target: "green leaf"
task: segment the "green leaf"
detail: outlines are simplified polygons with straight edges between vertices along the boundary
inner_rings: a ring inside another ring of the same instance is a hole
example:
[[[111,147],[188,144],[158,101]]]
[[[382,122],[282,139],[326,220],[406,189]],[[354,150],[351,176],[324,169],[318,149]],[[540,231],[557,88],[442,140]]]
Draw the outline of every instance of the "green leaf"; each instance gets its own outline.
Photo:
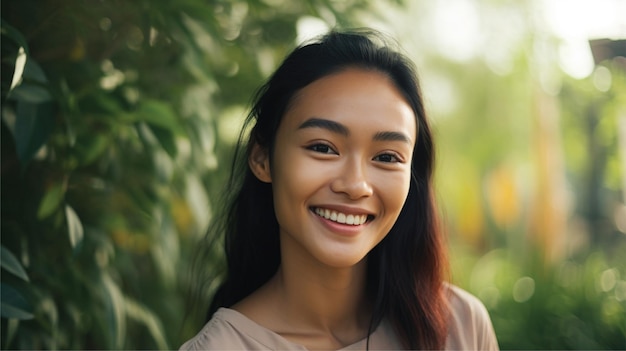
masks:
[[[71,246],[75,249],[82,242],[84,235],[84,230],[81,222],[75,211],[73,210],[71,206],[67,205],[65,207],[65,211],[67,223],[70,242]]]
[[[19,47],[23,47],[27,55],[29,54],[28,44],[22,33],[10,25],[3,19],[1,23],[1,28],[0,30],[2,35],[7,37],[15,42]]]
[[[93,111],[99,114],[106,116],[106,118],[119,118],[123,116],[123,110],[118,100],[116,100],[112,95],[101,92],[93,96],[88,96],[82,99],[81,105],[86,107],[89,111]]]
[[[16,101],[15,116],[15,126],[13,130],[18,157],[22,165],[28,163],[36,153],[47,141],[54,127],[55,123],[56,104],[52,96],[46,87],[47,81],[45,74],[39,65],[31,59],[26,61],[22,77],[24,82],[16,86],[11,90],[7,99]]]
[[[124,336],[126,332],[124,299],[121,291],[112,279],[107,275],[102,276],[102,282],[104,286],[106,311],[108,328],[110,335],[109,348],[114,349],[119,349],[123,348],[124,340]]]
[[[0,315],[4,318],[11,318],[24,320],[33,318],[32,310],[25,298],[15,289],[11,286],[6,284],[0,283]]]
[[[147,100],[139,106],[136,117],[140,121],[144,121],[152,125],[156,126],[175,132],[180,131],[180,126],[177,119],[177,115],[169,104],[160,101],[152,100]]]
[[[54,126],[54,119],[55,105],[50,96],[48,91],[39,86],[31,84],[22,84],[14,89],[12,97],[17,100],[17,105],[14,135],[18,158],[23,165],[29,162],[42,146],[46,143]]]
[[[52,100],[52,95],[42,86],[37,84],[27,83],[23,83],[11,91],[10,99],[33,104],[37,104],[49,102]]]
[[[26,281],[30,281],[27,274],[18,259],[7,249],[3,246],[0,246],[1,254],[1,267],[20,278]]]
[[[15,70],[10,90],[9,98],[18,101],[25,101],[33,103],[41,103],[48,102],[53,100],[52,96],[45,87],[48,82],[48,80],[42,68],[33,59],[28,59],[22,47],[20,48],[16,59]]]
[[[9,349],[9,345],[11,345],[12,341],[16,335],[19,327],[20,321],[17,319],[12,318],[7,321],[7,327],[6,334],[2,336],[5,338],[5,342],[3,346],[4,351],[5,350]]]
[[[170,130],[162,128],[158,126],[151,125],[149,126],[157,140],[158,140],[160,144],[170,157],[173,159],[176,157],[178,150],[176,145],[175,136]]]
[[[165,335],[164,329],[162,323],[154,313],[144,306],[137,302],[129,298],[125,298],[125,303],[127,315],[131,318],[145,325],[156,344],[156,348],[162,350],[170,349],[163,335]]]
[[[92,133],[85,133],[79,137],[76,143],[76,150],[81,163],[86,165],[91,163],[95,161],[99,157],[107,150],[111,143],[110,137],[107,135]]]
[[[34,82],[42,84],[48,83],[47,77],[44,71],[40,65],[32,59],[28,59],[25,65],[23,77],[25,81]]]
[[[60,205],[64,197],[65,191],[64,184],[56,184],[49,189],[44,196],[41,201],[38,209],[37,216],[38,219],[42,219],[46,218],[52,214]]]

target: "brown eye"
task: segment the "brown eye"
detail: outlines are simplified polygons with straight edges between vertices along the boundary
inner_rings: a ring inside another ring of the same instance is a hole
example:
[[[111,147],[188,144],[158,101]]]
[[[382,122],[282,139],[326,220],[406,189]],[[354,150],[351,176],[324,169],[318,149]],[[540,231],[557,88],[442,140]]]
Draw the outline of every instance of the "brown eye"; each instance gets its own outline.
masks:
[[[315,152],[326,154],[336,154],[336,152],[329,146],[325,144],[315,144],[310,146],[309,145],[308,149]]]
[[[374,160],[377,161],[386,163],[390,163],[399,162],[399,160],[396,156],[392,154],[386,153],[387,154],[382,154],[375,157]]]

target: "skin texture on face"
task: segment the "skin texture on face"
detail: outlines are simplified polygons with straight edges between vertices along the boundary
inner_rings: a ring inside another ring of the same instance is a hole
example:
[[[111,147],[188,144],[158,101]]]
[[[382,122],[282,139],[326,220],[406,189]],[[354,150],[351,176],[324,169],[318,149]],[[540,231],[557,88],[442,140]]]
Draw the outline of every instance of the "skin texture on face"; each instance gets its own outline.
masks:
[[[411,173],[411,159],[417,133],[414,113],[402,95],[389,78],[380,72],[357,69],[349,69],[320,79],[303,88],[295,97],[281,122],[276,136],[273,160],[270,164],[267,153],[257,147],[251,156],[250,163],[252,170],[260,180],[272,183],[275,211],[280,228],[281,251],[283,256],[297,256],[299,260],[331,268],[345,268],[355,266],[385,237],[397,219],[408,193]]]

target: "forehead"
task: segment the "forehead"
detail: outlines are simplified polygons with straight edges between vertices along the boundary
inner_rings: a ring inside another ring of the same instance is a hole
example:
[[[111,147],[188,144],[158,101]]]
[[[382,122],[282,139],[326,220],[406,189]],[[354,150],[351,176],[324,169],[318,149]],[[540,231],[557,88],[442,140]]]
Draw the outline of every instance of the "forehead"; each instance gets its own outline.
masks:
[[[400,130],[415,138],[417,130],[415,113],[401,92],[387,75],[379,71],[351,68],[321,78],[303,88],[295,95],[281,123],[291,130],[307,119],[313,117],[331,119],[347,125],[368,126],[381,130]]]

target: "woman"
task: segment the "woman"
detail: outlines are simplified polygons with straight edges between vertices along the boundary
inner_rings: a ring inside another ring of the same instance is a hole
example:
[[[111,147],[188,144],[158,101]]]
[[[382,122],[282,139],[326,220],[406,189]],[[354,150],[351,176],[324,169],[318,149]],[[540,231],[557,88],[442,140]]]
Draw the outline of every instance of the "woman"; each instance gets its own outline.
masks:
[[[259,92],[247,122],[254,124],[247,142],[245,171],[233,172],[232,177],[244,176],[241,181],[233,181],[235,194],[221,227],[225,235],[227,274],[213,299],[209,312],[210,320],[198,334],[183,345],[183,349],[498,349],[488,314],[479,301],[467,293],[442,281],[447,264],[431,188],[434,157],[432,138],[412,62],[388,46],[375,32],[354,32],[332,32],[293,51]]]

